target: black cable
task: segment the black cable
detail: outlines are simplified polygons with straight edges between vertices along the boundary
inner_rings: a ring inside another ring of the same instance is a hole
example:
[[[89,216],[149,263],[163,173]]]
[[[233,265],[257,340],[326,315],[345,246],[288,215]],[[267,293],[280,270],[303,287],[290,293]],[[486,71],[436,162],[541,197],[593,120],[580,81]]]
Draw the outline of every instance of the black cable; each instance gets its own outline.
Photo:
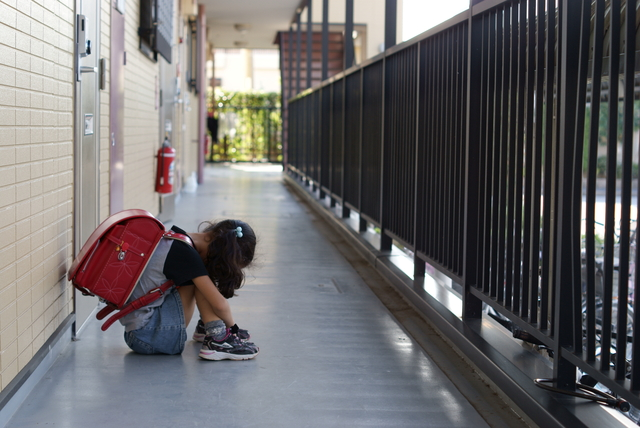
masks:
[[[547,385],[547,383],[554,383],[556,379],[534,379],[535,386],[554,392],[560,393],[594,401],[605,404],[624,412],[628,412],[630,409],[630,404],[625,400],[617,398],[612,395],[587,385],[577,382],[576,384],[576,388],[585,392],[570,391]]]

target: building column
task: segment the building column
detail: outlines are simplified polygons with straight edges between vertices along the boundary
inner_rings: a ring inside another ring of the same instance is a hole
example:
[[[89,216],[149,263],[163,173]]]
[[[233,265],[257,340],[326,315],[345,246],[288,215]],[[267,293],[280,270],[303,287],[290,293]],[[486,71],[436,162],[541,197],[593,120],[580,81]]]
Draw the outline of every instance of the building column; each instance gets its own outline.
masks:
[[[312,29],[313,24],[312,19],[312,0],[307,0],[307,40],[306,53],[307,57],[306,80],[306,88],[310,88],[312,85],[312,48],[313,44],[312,37],[313,32]]]
[[[205,6],[201,4],[198,5],[197,29],[197,62],[196,90],[198,97],[198,151],[197,158],[198,162],[197,173],[197,178],[198,184],[202,184],[204,179],[205,147],[206,143],[205,134],[207,116],[206,95],[207,84],[206,79],[206,21]]]
[[[354,5],[353,0],[346,0],[345,23],[345,60],[344,69],[346,70],[354,65],[354,47],[353,40],[354,18]]]
[[[323,7],[322,30],[322,71],[321,80],[323,81],[327,79],[328,75],[328,24],[329,4],[329,0],[323,0]]]
[[[385,43],[384,47],[386,50],[397,44],[396,43],[397,21],[397,0],[385,0]]]

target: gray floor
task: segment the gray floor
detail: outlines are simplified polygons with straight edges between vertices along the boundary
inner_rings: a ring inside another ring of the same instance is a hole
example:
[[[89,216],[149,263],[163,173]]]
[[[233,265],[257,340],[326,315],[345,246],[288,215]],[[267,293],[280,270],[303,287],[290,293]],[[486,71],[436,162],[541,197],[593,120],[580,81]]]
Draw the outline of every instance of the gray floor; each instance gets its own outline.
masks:
[[[403,330],[354,269],[319,231],[316,218],[285,189],[280,171],[240,167],[207,167],[204,184],[193,194],[182,195],[174,223],[194,232],[202,219],[242,218],[253,226],[259,238],[257,262],[239,296],[230,300],[237,323],[250,331],[254,342],[261,348],[255,360],[210,362],[198,359],[199,344],[190,339],[182,356],[141,356],[130,352],[122,339],[122,328],[118,323],[105,333],[100,332],[98,322],[92,322],[81,332],[81,340],[70,344],[44,379],[6,426],[10,428],[44,426],[67,427],[252,427],[484,427],[489,426],[438,367]],[[195,324],[193,320],[187,331],[192,334]]]

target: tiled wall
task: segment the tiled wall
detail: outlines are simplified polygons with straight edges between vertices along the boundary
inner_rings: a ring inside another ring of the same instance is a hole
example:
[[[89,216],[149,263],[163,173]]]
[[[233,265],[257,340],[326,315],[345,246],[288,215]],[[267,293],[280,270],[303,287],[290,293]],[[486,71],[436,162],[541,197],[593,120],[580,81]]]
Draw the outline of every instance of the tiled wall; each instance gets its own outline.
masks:
[[[0,250],[0,386],[4,389],[33,356],[72,310],[72,293],[64,275],[72,257],[73,137],[73,0],[0,0],[0,234],[3,244]]]
[[[125,42],[126,60],[125,73],[124,158],[125,162],[124,171],[124,204],[125,208],[140,208],[156,214],[159,209],[159,198],[153,191],[155,184],[155,176],[156,152],[161,143],[160,137],[158,101],[159,89],[159,69],[157,64],[145,56],[139,49],[139,39],[137,33],[139,25],[139,0],[128,0],[126,4],[125,33]]]

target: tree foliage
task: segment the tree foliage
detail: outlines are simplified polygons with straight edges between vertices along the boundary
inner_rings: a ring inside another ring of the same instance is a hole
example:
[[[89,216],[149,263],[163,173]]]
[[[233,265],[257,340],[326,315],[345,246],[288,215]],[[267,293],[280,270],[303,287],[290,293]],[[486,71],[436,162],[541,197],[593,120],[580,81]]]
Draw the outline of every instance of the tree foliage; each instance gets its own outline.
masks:
[[[282,162],[281,130],[282,126],[280,93],[248,92],[234,92],[217,89],[208,93],[208,100],[209,112],[214,114],[218,119],[218,137],[210,149],[209,160],[216,161],[225,161]]]

